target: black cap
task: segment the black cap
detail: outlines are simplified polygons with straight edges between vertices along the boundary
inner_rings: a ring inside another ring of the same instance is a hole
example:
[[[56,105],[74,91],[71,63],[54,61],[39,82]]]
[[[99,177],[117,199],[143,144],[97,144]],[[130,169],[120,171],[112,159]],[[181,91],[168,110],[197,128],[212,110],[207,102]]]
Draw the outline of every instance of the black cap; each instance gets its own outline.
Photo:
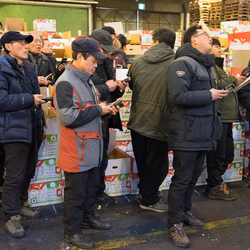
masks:
[[[8,31],[10,32],[6,32],[1,38],[1,43],[3,47],[6,43],[9,43],[13,41],[27,40],[26,41],[27,43],[31,43],[33,40],[33,36],[31,35],[23,35],[19,32],[15,31]]]
[[[102,53],[101,54],[100,47],[100,46],[96,40],[91,38],[85,37],[86,38],[77,39],[72,42],[72,50],[75,52],[83,52],[88,53],[95,57],[99,59],[104,59],[108,57]]]
[[[117,51],[113,45],[113,40],[110,34],[105,30],[99,29],[95,29],[90,36],[92,38],[98,41],[102,49],[107,50],[105,51],[112,52]]]

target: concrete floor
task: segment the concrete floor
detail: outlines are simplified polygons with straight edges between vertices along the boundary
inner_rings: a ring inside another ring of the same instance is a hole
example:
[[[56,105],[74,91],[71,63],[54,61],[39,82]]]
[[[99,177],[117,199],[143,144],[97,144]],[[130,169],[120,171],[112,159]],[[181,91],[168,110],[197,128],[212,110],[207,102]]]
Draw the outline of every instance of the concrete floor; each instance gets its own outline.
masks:
[[[224,201],[210,200],[202,194],[204,186],[197,187],[193,199],[193,212],[196,217],[202,220],[207,224],[204,230],[195,230],[185,226],[185,231],[191,242],[189,249],[196,250],[210,249],[217,250],[250,250],[250,190],[246,185],[247,181],[242,181],[228,184],[238,196],[237,201]],[[169,250],[182,249],[173,245],[166,235],[167,214],[148,211],[140,209],[137,196],[124,196],[115,198],[116,204],[105,204],[98,213],[104,221],[109,221],[112,226],[111,230],[101,231],[91,229],[83,230],[87,235],[96,242],[94,249],[145,250]],[[49,249],[54,250],[76,250],[77,248],[64,242],[63,239],[63,228],[62,217],[63,211],[61,203],[53,206],[52,205],[40,207],[42,218],[35,220],[23,219],[23,225],[26,231],[26,237],[21,239],[15,239],[7,235],[3,225],[2,210],[0,208],[0,250],[45,250]],[[168,190],[163,190],[163,201],[167,200]]]

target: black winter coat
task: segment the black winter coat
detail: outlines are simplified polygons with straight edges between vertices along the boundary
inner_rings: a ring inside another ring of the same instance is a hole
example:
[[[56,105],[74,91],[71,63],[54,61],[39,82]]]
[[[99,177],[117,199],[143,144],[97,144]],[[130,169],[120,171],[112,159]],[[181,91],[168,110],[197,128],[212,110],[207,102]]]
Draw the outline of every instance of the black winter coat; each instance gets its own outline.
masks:
[[[239,101],[244,108],[246,108],[246,121],[249,121],[250,123],[250,84],[248,84],[238,91],[238,97]]]
[[[42,121],[43,114],[40,108],[34,106],[34,94],[40,94],[40,91],[34,65],[26,61],[23,62],[23,66],[25,73],[24,75],[19,68],[16,59],[5,53],[5,56],[0,58],[0,143],[17,142],[22,142],[31,143],[32,135],[32,128],[43,126]]]
[[[211,88],[216,88],[216,77],[213,67],[215,64],[213,55],[202,54],[189,43],[183,45],[177,50],[176,57],[177,59],[172,62],[168,69],[168,81],[169,121],[169,146],[170,150],[196,151],[207,150],[214,150],[221,135],[221,124],[219,120],[217,102],[212,101]]]
[[[92,78],[92,82],[93,81],[95,86],[99,92],[101,96],[99,101],[105,101],[108,103],[114,102],[115,100],[123,95],[123,92],[120,92],[117,88],[114,92],[110,92],[109,87],[105,83],[109,80],[115,79],[115,73],[113,65],[113,60],[109,58],[105,60],[98,60],[98,65],[94,74]],[[109,115],[104,117],[104,125],[107,130],[107,126],[110,128],[117,128],[121,130],[122,132],[122,126],[120,118],[119,111],[115,116],[111,116]],[[105,128],[104,130],[104,137],[105,135]]]
[[[52,73],[52,75],[56,76],[55,75],[55,71],[52,64],[50,60],[45,54],[41,53],[41,60],[39,70],[37,67],[36,60],[32,53],[29,53],[28,60],[35,65],[36,65],[37,71],[37,76],[43,76],[45,77]],[[55,81],[54,78],[51,84],[53,85]]]

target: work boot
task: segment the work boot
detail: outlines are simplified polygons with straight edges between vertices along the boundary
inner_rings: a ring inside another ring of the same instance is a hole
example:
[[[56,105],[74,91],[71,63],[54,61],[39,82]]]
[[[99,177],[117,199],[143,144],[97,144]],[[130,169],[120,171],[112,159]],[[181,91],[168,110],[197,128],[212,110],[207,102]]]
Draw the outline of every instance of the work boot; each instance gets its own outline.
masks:
[[[115,198],[107,195],[107,194],[103,192],[104,193],[98,194],[97,195],[96,199],[97,203],[111,203],[111,204],[115,203]]]
[[[94,246],[95,243],[87,237],[82,233],[76,234],[72,236],[70,236],[65,233],[64,234],[64,238],[66,242],[71,244],[77,247],[78,248],[84,249],[88,249]]]
[[[223,182],[222,184],[217,186],[210,189],[207,196],[212,199],[216,199],[220,200],[231,201],[235,200],[237,196],[232,192],[234,191],[230,191],[226,184],[226,183]]]
[[[5,228],[10,236],[14,237],[15,238],[21,238],[25,236],[25,232],[21,224],[20,217],[20,215],[14,215],[16,216],[11,216],[9,220],[5,223]]]
[[[192,213],[190,212],[192,211],[188,211],[184,213],[183,214],[183,220],[184,224],[196,229],[201,229],[205,227],[205,223],[194,217]]]
[[[35,210],[35,211],[33,210],[29,207],[27,202],[25,202],[23,207],[22,208],[19,213],[22,217],[27,218],[35,219],[40,218],[41,215],[39,210]]]
[[[140,208],[144,209],[145,210],[149,210],[157,212],[167,212],[168,210],[168,205],[163,203],[161,199],[159,202],[153,205],[148,206],[140,204]]]
[[[168,229],[167,234],[170,239],[172,239],[173,243],[176,245],[180,247],[185,247],[183,248],[189,247],[190,242],[184,231],[183,227],[183,223],[177,223],[179,224],[175,224],[170,228]]]
[[[110,223],[100,221],[96,216],[92,215],[84,215],[81,226],[82,229],[87,229],[91,228],[101,230],[106,230],[111,228],[111,227]]]

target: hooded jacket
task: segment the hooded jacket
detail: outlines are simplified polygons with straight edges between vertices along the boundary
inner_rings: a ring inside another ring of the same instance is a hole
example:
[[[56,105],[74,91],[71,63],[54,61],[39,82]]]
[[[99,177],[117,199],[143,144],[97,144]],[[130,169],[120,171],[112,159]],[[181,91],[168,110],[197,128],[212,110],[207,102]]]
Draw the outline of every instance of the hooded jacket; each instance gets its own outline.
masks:
[[[221,113],[221,114],[220,118],[222,123],[230,123],[234,122],[239,121],[240,118],[238,104],[238,98],[236,93],[232,92],[230,92],[227,96],[222,99],[218,99],[218,107]],[[236,77],[234,76],[228,76],[224,70],[222,69],[223,65],[224,58],[215,58],[215,62],[216,64],[214,67],[216,73],[217,81],[217,85],[218,89],[225,89],[226,86],[232,83],[236,86],[238,82]]]
[[[214,55],[204,54],[192,47],[190,43],[182,45],[177,51],[176,58],[171,64],[168,69],[168,82],[169,118],[169,146],[170,150],[196,151],[209,150],[214,150],[221,135],[221,124],[219,120],[217,102],[212,100],[211,88],[216,88],[216,76],[213,67],[215,64]]]
[[[128,75],[131,79],[129,84],[131,89],[133,90],[132,97],[132,102],[129,121],[128,124],[128,128],[146,137],[162,141],[167,141],[167,125],[168,121],[167,112],[167,68],[174,58],[174,53],[170,46],[163,42],[154,46],[153,46],[142,55],[134,61],[129,70]]]
[[[42,126],[41,119],[41,108],[34,106],[34,94],[40,94],[40,91],[34,65],[26,61],[23,61],[23,69],[26,74],[23,74],[17,63],[16,59],[5,53],[4,57],[0,57],[0,143],[19,142],[31,143],[32,135],[32,129],[36,124],[41,127]]]

